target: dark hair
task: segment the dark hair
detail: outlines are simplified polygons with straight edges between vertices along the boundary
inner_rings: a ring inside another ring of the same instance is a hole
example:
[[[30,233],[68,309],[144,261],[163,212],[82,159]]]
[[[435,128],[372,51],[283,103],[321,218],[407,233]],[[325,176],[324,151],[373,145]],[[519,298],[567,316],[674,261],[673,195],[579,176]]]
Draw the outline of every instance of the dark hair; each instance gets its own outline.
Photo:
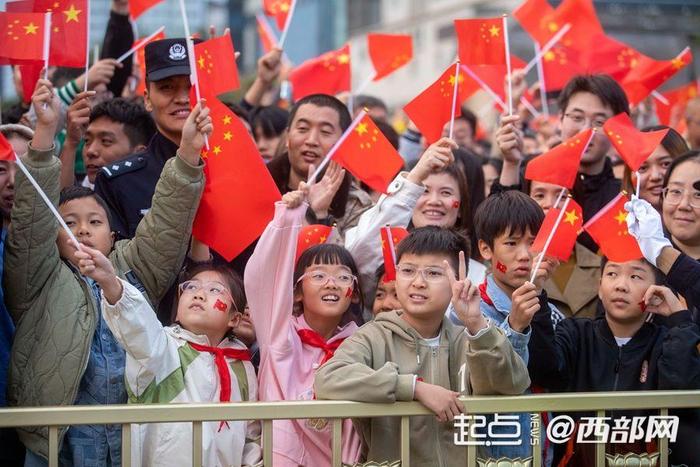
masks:
[[[345,104],[338,99],[330,95],[324,94],[313,94],[304,97],[295,103],[290,110],[287,124],[287,128],[291,127],[297,112],[302,105],[309,104],[319,107],[326,107],[334,109],[338,115],[340,128],[343,132],[349,127],[352,122],[352,118]]]
[[[658,125],[654,126],[649,126],[642,129],[641,132],[648,132],[664,130],[669,130],[660,143],[663,148],[668,152],[672,159],[675,159],[680,156],[689,151],[688,145],[681,135],[674,129],[664,125]],[[628,166],[625,166],[622,182],[622,190],[629,192],[634,192],[635,188],[632,182],[631,175],[632,173]]]
[[[91,110],[90,117],[90,123],[100,118],[105,117],[117,123],[122,123],[124,128],[124,132],[129,140],[130,145],[134,147],[138,145],[147,145],[150,140],[156,131],[156,126],[149,112],[142,106],[138,104],[122,98],[114,98],[100,103]]]
[[[354,96],[353,103],[353,113],[364,108],[380,108],[388,112],[388,108],[385,102],[381,99],[377,97],[369,95],[361,95],[363,94]]]
[[[276,106],[263,106],[254,108],[251,112],[249,120],[252,128],[254,137],[257,137],[256,132],[259,128],[261,134],[267,138],[272,138],[280,136],[286,128],[289,116],[289,112]]]
[[[485,200],[485,181],[483,172],[481,158],[472,151],[464,148],[459,148],[452,151],[455,158],[455,167],[462,172],[466,185],[467,195],[460,193],[461,201],[459,220],[459,228],[468,233],[471,245],[472,258],[476,260],[480,260],[476,237],[474,233],[474,216],[477,208]]]
[[[395,129],[394,129],[392,125],[385,121],[372,118],[373,121],[381,132],[384,135],[394,148],[398,150],[399,146],[399,136]]]
[[[232,268],[225,264],[202,264],[194,267],[188,270],[184,280],[192,280],[194,277],[203,272],[214,272],[219,274],[224,280],[224,284],[229,288],[236,311],[243,313],[247,302],[245,294],[244,284],[240,277]]]
[[[108,222],[110,230],[111,232],[113,223],[111,212],[108,206],[102,197],[89,188],[75,185],[71,185],[62,189],[59,196],[59,207],[68,202],[71,201],[84,198],[93,198],[98,205],[104,209]]]
[[[295,268],[293,276],[293,284],[298,288],[297,282],[304,273],[308,267],[320,264],[336,264],[348,267],[358,280],[353,292],[353,297],[359,298],[360,307],[364,306],[363,296],[359,279],[359,271],[351,254],[347,249],[340,245],[334,244],[319,244],[311,247],[303,252],[298,259]],[[304,312],[300,303],[295,303],[293,312],[296,317],[300,315]]]
[[[247,110],[237,103],[233,102],[224,102],[225,105],[237,116],[245,122],[249,122],[249,114]]]
[[[640,257],[640,261],[649,266],[652,270],[654,277],[654,285],[662,285],[666,283],[666,275],[659,269],[654,265],[645,259]],[[603,271],[606,265],[610,261],[607,257],[603,256],[601,259],[601,272]]]
[[[436,226],[427,226],[415,229],[405,238],[399,243],[396,253],[396,262],[400,262],[401,258],[404,254],[423,255],[443,255],[447,256],[454,271],[458,273],[459,257],[459,252],[464,251],[466,261],[470,256],[470,247],[468,239],[462,234],[454,229],[443,228]]]
[[[503,166],[503,160],[499,158],[493,157],[491,157],[487,159],[484,159],[482,165],[485,166],[489,165],[493,167],[499,175],[501,174]]]
[[[537,203],[527,195],[514,189],[490,195],[479,207],[476,212],[474,221],[477,238],[485,242],[489,247],[493,249],[495,239],[501,235],[524,234],[528,228],[534,236],[538,232],[544,218],[544,212]]]
[[[663,182],[663,188],[667,187],[671,176],[677,167],[686,162],[691,161],[695,162],[700,163],[700,150],[693,150],[679,156],[673,160],[666,173]]]
[[[614,116],[623,112],[629,114],[629,102],[624,91],[618,83],[610,76],[606,74],[592,74],[590,75],[578,75],[572,78],[566,85],[560,93],[558,99],[558,105],[561,113],[566,112],[568,104],[573,95],[580,92],[587,92],[595,95],[601,100],[603,104],[609,106]]]
[[[478,119],[476,115],[466,106],[461,106],[461,114],[457,119],[463,120],[467,122],[471,128],[472,132],[472,137],[476,140],[477,129],[478,123]]]

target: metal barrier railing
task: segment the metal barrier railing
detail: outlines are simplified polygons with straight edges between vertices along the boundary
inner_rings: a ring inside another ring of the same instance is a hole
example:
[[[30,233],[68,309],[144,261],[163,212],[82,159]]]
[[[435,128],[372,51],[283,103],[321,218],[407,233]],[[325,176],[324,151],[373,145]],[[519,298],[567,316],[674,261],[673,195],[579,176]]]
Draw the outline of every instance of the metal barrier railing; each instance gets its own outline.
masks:
[[[409,421],[411,416],[433,414],[418,402],[400,402],[392,404],[362,403],[346,401],[286,401],[282,402],[251,402],[237,403],[86,406],[12,408],[0,410],[0,428],[26,426],[49,426],[49,467],[58,467],[58,432],[60,426],[92,424],[122,424],[122,462],[125,467],[131,466],[131,423],[193,422],[193,467],[202,466],[202,422],[225,420],[260,420],[262,424],[263,446],[263,461],[266,466],[272,466],[272,421],[278,419],[294,419],[317,418],[320,412],[324,418],[332,419],[332,458],[334,467],[341,467],[341,427],[343,418],[401,417],[400,448],[402,466],[410,466]],[[700,391],[636,391],[629,392],[566,393],[513,396],[475,396],[462,398],[466,413],[473,415],[480,414],[531,412],[536,419],[540,412],[594,412],[599,416],[604,416],[606,410],[659,410],[661,416],[668,415],[668,409],[700,407]],[[668,438],[659,440],[660,467],[668,467]],[[596,467],[605,466],[605,445],[599,442],[596,446]],[[467,446],[468,466],[476,466],[476,446]],[[541,467],[540,448],[533,449],[533,466]]]

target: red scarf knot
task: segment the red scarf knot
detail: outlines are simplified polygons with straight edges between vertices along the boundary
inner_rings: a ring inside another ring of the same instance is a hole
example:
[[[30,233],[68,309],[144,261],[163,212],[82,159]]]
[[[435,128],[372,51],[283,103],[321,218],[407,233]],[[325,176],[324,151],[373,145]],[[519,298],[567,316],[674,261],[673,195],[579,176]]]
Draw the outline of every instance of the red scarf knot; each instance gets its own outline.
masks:
[[[207,352],[213,354],[215,363],[220,381],[220,387],[219,402],[230,402],[231,394],[231,378],[229,368],[226,362],[226,357],[233,359],[244,361],[251,361],[251,356],[248,350],[214,347],[188,342],[191,347],[200,352]]]
[[[487,305],[494,306],[493,302],[490,298],[487,293],[487,281],[485,277],[484,282],[480,284],[478,288],[480,293],[481,298]]]
[[[322,349],[324,352],[324,356],[318,366],[322,365],[330,359],[334,354],[336,349],[341,345],[345,338],[338,339],[329,344],[316,332],[310,329],[298,329],[297,332],[302,342],[310,346]]]

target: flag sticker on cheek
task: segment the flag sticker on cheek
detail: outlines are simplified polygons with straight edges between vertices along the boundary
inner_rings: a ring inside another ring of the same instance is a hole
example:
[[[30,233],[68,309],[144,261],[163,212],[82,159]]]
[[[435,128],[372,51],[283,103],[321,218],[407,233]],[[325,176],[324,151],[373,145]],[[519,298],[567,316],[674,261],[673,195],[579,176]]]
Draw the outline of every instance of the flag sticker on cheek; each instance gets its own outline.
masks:
[[[506,265],[505,265],[499,261],[496,264],[496,268],[499,272],[504,273],[506,273],[507,269]]]
[[[452,205],[452,206],[454,209],[458,209],[460,206],[460,201],[456,200],[455,200]]]
[[[352,287],[348,287],[348,288],[345,295],[347,297],[351,297],[353,293],[353,289]]]
[[[219,299],[217,299],[214,305],[214,308],[222,312],[223,313],[227,311],[228,307],[228,305]]]

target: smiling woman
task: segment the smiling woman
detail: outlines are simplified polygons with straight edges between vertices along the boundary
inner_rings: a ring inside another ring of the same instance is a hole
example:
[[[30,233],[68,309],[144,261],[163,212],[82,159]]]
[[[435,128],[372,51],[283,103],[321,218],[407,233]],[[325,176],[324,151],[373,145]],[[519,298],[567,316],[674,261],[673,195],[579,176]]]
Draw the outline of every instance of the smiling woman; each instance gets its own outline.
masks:
[[[672,162],[666,174],[663,185],[663,198],[662,211],[664,224],[671,236],[672,240],[682,252],[695,259],[700,259],[700,151],[690,151]]]

